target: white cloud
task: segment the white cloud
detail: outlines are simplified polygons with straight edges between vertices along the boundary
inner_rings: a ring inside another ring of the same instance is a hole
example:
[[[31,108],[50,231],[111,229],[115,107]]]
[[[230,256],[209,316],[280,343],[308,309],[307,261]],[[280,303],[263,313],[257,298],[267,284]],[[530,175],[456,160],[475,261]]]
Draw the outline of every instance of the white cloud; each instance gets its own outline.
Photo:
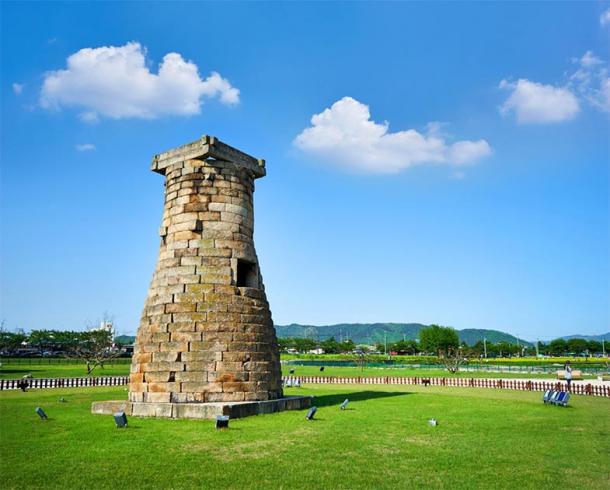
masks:
[[[93,144],[87,143],[83,143],[85,144],[79,144],[75,145],[75,149],[80,152],[92,151],[96,149],[96,146]]]
[[[13,82],[12,87],[14,94],[18,95],[22,94],[24,88],[24,84],[14,83]]]
[[[597,57],[594,54],[590,49],[579,60],[575,60],[580,64],[582,68],[591,68],[604,63]]]
[[[600,17],[600,24],[603,26],[610,24],[610,9],[608,9],[602,13]]]
[[[500,112],[504,115],[514,113],[519,123],[556,123],[572,119],[579,111],[579,104],[575,95],[567,88],[546,85],[525,79],[521,79],[513,83],[503,80],[498,87],[511,91],[510,95],[500,108]]]
[[[510,91],[510,95],[500,108],[502,114],[514,113],[519,123],[554,123],[566,121],[574,118],[580,110],[581,103],[587,103],[599,110],[610,113],[610,81],[608,64],[589,50],[581,58],[572,58],[571,62],[577,66],[573,71],[568,71],[565,75],[567,80],[564,87],[543,84],[524,79],[520,79],[516,82],[501,81],[499,87]]]
[[[311,119],[312,126],[303,130],[295,139],[293,143],[301,150],[327,161],[358,171],[373,173],[395,173],[414,165],[435,163],[460,166],[474,163],[479,159],[491,154],[491,148],[485,140],[471,141],[459,141],[450,145],[440,133],[441,124],[431,122],[425,135],[413,129],[393,133],[389,132],[389,123],[378,124],[371,119],[368,106],[350,97],[344,97],[320,113],[313,115]]]
[[[599,102],[603,110],[610,113],[610,78],[606,78],[602,81],[600,89],[600,95]]]
[[[570,76],[570,83],[574,90],[584,99],[596,108],[610,113],[610,81],[607,64],[594,55],[593,51],[587,51],[581,58],[572,60],[578,67],[576,71]]]
[[[67,57],[67,68],[46,73],[40,96],[40,104],[47,109],[58,109],[62,107],[77,107],[83,109],[80,118],[88,122],[93,122],[101,116],[115,119],[128,118],[153,118],[169,115],[190,115],[199,113],[203,97],[211,98],[218,97],[223,104],[231,105],[239,103],[239,91],[217,73],[213,72],[205,79],[200,78],[198,68],[193,62],[184,60],[179,53],[167,53],[159,65],[158,73],[152,73],[146,63],[146,50],[139,43],[134,42],[118,47],[85,48]]]
[[[485,140],[471,141],[465,141],[459,141],[450,145],[449,149],[448,158],[448,162],[458,165],[468,164],[490,154],[491,148]]]
[[[98,122],[99,120],[99,116],[97,112],[93,111],[87,111],[80,113],[78,116],[81,121],[92,124]]]

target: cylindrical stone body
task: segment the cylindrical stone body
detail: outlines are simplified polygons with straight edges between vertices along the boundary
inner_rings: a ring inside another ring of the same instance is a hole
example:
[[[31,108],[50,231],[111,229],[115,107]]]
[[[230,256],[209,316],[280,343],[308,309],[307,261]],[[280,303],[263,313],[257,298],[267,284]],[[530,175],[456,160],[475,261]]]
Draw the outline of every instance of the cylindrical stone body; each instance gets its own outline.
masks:
[[[270,400],[282,397],[279,354],[276,336],[260,273],[253,240],[253,196],[255,175],[247,169],[233,163],[214,160],[186,160],[165,167],[166,187],[159,256],[137,334],[131,368],[129,400],[133,402],[212,402]]]

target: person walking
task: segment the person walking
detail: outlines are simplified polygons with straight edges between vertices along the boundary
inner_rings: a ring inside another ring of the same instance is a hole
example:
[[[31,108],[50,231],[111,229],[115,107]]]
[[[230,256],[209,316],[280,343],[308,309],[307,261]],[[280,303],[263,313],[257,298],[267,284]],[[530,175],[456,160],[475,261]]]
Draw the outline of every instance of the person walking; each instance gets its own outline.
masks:
[[[572,371],[571,364],[569,360],[565,363],[564,367],[565,373],[565,379],[567,383],[568,392],[569,391],[571,391]]]

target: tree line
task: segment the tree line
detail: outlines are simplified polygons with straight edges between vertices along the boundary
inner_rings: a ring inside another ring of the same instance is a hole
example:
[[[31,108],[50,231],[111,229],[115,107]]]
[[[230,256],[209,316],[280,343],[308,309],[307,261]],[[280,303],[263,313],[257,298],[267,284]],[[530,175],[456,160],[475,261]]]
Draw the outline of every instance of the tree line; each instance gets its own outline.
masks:
[[[372,350],[381,353],[393,353],[402,355],[429,354],[437,355],[460,349],[467,357],[501,357],[542,355],[557,356],[602,354],[605,349],[600,341],[575,338],[566,340],[561,338],[553,340],[547,343],[539,342],[535,345],[503,341],[495,342],[479,340],[473,346],[460,341],[458,332],[454,328],[435,325],[420,330],[418,340],[408,339],[385,343],[377,342]],[[308,338],[282,338],[278,339],[280,350],[284,352],[291,350],[302,353],[321,348],[326,353],[332,354],[353,352],[356,348],[367,351],[366,346],[356,346],[352,340],[341,342],[332,337],[322,341],[318,341]]]
[[[332,354],[349,353],[356,349],[356,345],[352,340],[348,340],[341,342],[337,341],[334,337],[322,341],[318,341],[308,338],[278,338],[279,348],[281,352],[286,352],[290,350],[294,350],[298,352],[308,352],[320,348],[326,353]]]
[[[5,356],[18,355],[31,356],[39,355],[62,356],[82,360],[86,365],[88,375],[98,366],[103,368],[104,363],[121,355],[122,351],[120,346],[115,345],[112,333],[104,328],[86,331],[33,330],[28,334],[21,332],[16,333],[0,330],[0,352]]]
[[[480,340],[469,346],[459,340],[458,332],[452,328],[435,325],[420,330],[418,340],[402,340],[386,343],[377,343],[372,350],[382,353],[391,353],[411,355],[422,353],[436,354],[459,348],[468,357],[499,357],[535,354],[561,356],[567,355],[600,354],[604,351],[602,342],[577,338],[567,340],[559,338],[546,343],[538,342],[537,352],[535,345],[511,343],[505,341],[493,342]],[[98,347],[109,348],[116,346],[110,332],[102,330],[76,331],[44,330],[34,330],[29,333],[21,332],[10,332],[0,328],[0,351],[4,355],[10,355],[22,350],[41,353],[46,352],[68,354]],[[308,338],[278,338],[280,351],[284,352],[293,349],[297,352],[307,352],[319,348],[330,354],[350,353],[357,349],[367,351],[366,346],[358,346],[351,340],[341,342],[332,337],[321,341]]]
[[[111,345],[114,343],[112,335],[108,330],[96,329],[84,331],[42,330],[33,330],[29,333],[23,332],[11,332],[0,329],[0,351],[16,351],[20,349],[36,350],[52,352],[69,350],[78,346],[89,343],[98,339],[102,339]]]

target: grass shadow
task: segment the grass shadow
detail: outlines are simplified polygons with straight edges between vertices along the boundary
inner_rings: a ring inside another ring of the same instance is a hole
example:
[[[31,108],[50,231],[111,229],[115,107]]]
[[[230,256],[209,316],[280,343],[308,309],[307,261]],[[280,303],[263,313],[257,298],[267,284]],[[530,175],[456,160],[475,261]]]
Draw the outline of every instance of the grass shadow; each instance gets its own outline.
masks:
[[[347,398],[351,402],[363,401],[371,399],[399,396],[404,396],[411,393],[405,392],[395,392],[373,391],[363,391],[359,392],[355,392],[315,396],[313,404],[318,407],[324,407],[328,406],[339,405]]]

